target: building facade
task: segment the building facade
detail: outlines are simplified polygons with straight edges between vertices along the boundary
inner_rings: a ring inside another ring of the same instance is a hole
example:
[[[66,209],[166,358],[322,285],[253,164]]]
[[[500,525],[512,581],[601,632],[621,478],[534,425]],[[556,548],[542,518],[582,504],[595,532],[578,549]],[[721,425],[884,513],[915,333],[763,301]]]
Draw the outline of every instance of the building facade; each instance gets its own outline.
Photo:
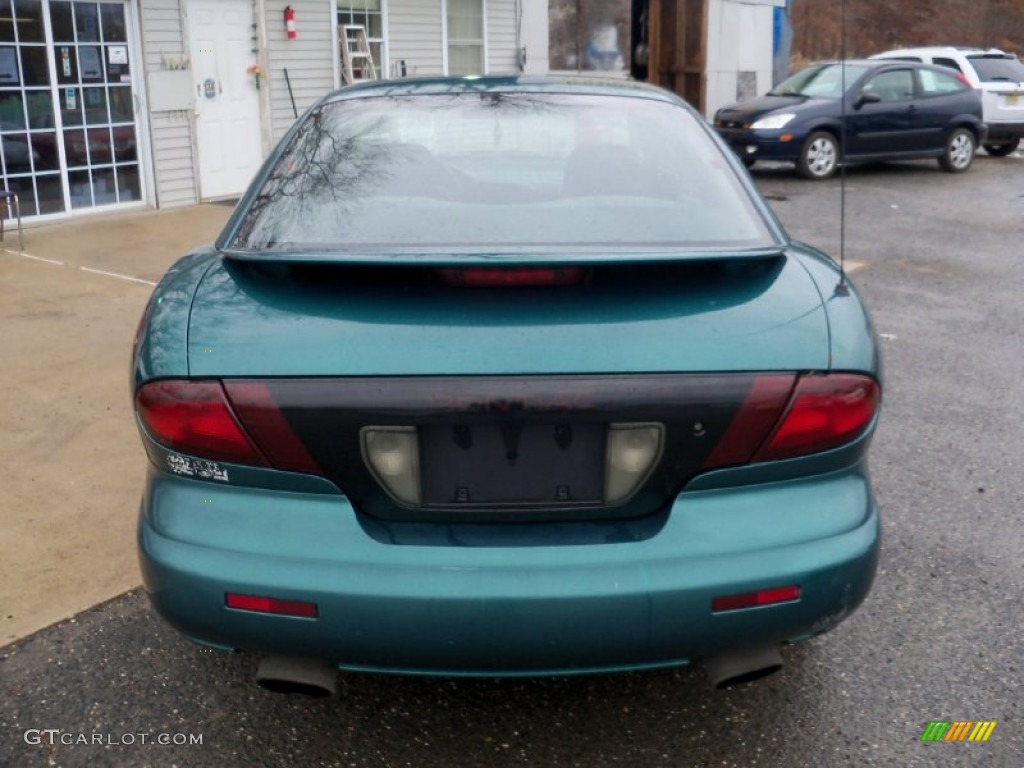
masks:
[[[5,188],[18,194],[23,216],[41,221],[104,209],[130,207],[172,207],[240,195],[267,154],[299,115],[320,97],[343,83],[339,39],[345,24],[363,28],[379,76],[459,74],[473,72],[510,73],[521,69],[521,0],[141,0],[0,0],[0,170]],[[285,20],[285,8],[291,9],[293,36]]]

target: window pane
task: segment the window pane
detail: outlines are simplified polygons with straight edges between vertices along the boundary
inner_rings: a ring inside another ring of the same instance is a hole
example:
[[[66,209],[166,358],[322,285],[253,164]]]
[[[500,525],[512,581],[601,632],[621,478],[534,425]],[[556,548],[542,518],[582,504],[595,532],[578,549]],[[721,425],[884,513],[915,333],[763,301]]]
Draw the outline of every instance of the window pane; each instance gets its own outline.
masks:
[[[19,38],[21,42],[44,42],[44,37],[42,19],[42,4],[37,0],[15,0],[14,5],[18,26]]]
[[[63,186],[59,174],[48,174],[36,177],[36,184],[39,200],[39,214],[64,212]]]
[[[863,93],[870,93],[878,96],[882,102],[892,102],[911,99],[914,95],[913,74],[908,70],[898,70],[881,73],[869,80],[863,88]]]
[[[26,133],[18,133],[16,134],[3,134],[2,139],[2,150],[7,173],[31,173],[31,151]]]
[[[51,24],[55,42],[73,42],[75,38],[72,19],[71,3],[67,2],[50,2],[50,10]]]
[[[26,96],[29,119],[29,127],[35,129],[54,128],[53,104],[51,91],[27,91]]]
[[[48,86],[50,82],[46,47],[40,46],[20,46],[23,82],[27,86]]]
[[[88,207],[92,207],[92,190],[90,180],[90,175],[88,170],[82,170],[78,171],[73,171],[68,174],[71,197],[71,204],[73,209]]]
[[[483,70],[483,48],[479,45],[449,45],[449,53],[448,64],[449,74],[455,76],[474,74],[481,74]]]
[[[88,129],[87,136],[89,148],[89,159],[90,165],[98,165],[111,164],[113,161],[111,145],[110,128]]]
[[[114,170],[111,168],[102,170],[94,170],[92,176],[93,184],[94,204],[98,206],[112,204],[117,202]]]
[[[11,3],[7,0],[0,0],[0,41],[9,42],[13,42],[15,38],[13,17],[11,11]]]
[[[136,136],[134,126],[117,126],[112,129],[113,144],[115,152],[115,159],[117,163],[126,162],[133,162],[137,160]]]
[[[25,120],[22,94],[19,90],[12,92],[0,92],[0,131],[25,129]]]
[[[21,215],[26,216],[36,215],[37,211],[35,200],[35,195],[31,176],[22,178],[8,179],[6,185],[8,189],[18,195]],[[9,220],[14,217],[15,212],[13,207],[7,211]]]
[[[86,3],[76,2],[74,5],[74,14],[78,41],[83,42],[99,41],[99,29],[97,5],[94,3]]]
[[[30,135],[31,143],[36,171],[56,171],[60,169],[56,141],[56,131],[51,131],[44,133],[34,133]]]
[[[104,124],[109,122],[107,107],[106,89],[102,87],[82,88],[84,105],[87,124],[93,125]]]
[[[64,133],[64,139],[65,153],[68,165],[70,167],[87,165],[88,161],[88,157],[85,136],[85,132],[81,130],[66,131]]]
[[[74,126],[83,124],[82,108],[82,88],[68,87],[59,89],[59,101],[62,111],[62,119],[65,126]]]
[[[111,122],[132,122],[134,117],[133,112],[133,101],[130,86],[109,87],[110,108],[111,114]]]
[[[101,48],[90,46],[78,47],[79,66],[82,83],[98,82],[104,80],[104,72]]]
[[[139,172],[137,166],[121,166],[116,169],[117,174],[119,202],[126,202],[141,200]]]
[[[483,35],[483,9],[481,0],[449,0],[447,13],[448,25],[448,40],[481,40]]]
[[[124,16],[124,7],[118,4],[113,4],[105,3],[100,5],[101,13],[103,38],[105,42],[123,42],[127,41],[126,27]]]
[[[18,86],[21,82],[21,78],[18,63],[17,47],[9,46],[2,46],[0,49],[0,86]]]
[[[374,11],[381,12],[381,4],[380,0],[339,0],[337,4],[339,15],[344,15],[347,19],[350,14],[357,12]],[[350,22],[341,22],[345,24]]]
[[[61,45],[56,47],[56,62],[57,78],[58,84],[77,84],[79,81],[77,48],[75,46]]]

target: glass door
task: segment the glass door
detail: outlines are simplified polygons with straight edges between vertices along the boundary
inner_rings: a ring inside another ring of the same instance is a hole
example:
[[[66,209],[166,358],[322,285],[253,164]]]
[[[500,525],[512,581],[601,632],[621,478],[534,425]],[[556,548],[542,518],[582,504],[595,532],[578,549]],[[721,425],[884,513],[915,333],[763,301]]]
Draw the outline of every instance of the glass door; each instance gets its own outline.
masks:
[[[59,109],[71,209],[141,200],[134,102],[125,4],[118,2],[62,2],[50,1],[49,5],[57,83],[56,98]]]
[[[65,210],[65,199],[54,119],[53,98],[42,2],[26,0],[0,0],[0,164],[5,188],[18,194],[23,216],[61,212]]]
[[[0,0],[0,168],[4,187],[18,194],[24,217],[142,200],[131,59],[133,48],[129,41],[128,6],[124,1],[80,2],[33,0]]]

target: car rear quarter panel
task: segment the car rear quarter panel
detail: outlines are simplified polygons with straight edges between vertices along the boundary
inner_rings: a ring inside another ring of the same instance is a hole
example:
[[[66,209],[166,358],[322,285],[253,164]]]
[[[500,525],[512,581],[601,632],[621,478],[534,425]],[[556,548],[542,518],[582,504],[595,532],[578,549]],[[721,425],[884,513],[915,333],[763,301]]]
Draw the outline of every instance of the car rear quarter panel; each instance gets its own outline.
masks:
[[[210,267],[219,257],[210,249],[199,249],[188,254],[173,265],[157,285],[146,307],[133,357],[132,376],[132,392],[147,381],[158,378],[186,376],[188,372],[188,319],[197,287]]]

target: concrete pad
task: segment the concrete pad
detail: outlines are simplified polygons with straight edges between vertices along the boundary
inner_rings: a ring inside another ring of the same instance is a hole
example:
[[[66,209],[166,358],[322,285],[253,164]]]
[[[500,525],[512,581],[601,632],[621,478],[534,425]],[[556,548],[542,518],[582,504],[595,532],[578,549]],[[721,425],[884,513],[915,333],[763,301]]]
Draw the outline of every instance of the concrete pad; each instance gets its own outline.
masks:
[[[171,263],[190,248],[213,239],[229,215],[230,207],[209,205],[168,212],[150,211],[88,217],[25,231],[26,254],[50,261],[26,258],[11,251],[0,251],[0,506],[0,646],[130,589],[139,584],[134,538],[136,512],[146,462],[133,421],[129,391],[129,361],[132,338],[151,287]],[[85,269],[91,269],[141,280],[137,282]]]

